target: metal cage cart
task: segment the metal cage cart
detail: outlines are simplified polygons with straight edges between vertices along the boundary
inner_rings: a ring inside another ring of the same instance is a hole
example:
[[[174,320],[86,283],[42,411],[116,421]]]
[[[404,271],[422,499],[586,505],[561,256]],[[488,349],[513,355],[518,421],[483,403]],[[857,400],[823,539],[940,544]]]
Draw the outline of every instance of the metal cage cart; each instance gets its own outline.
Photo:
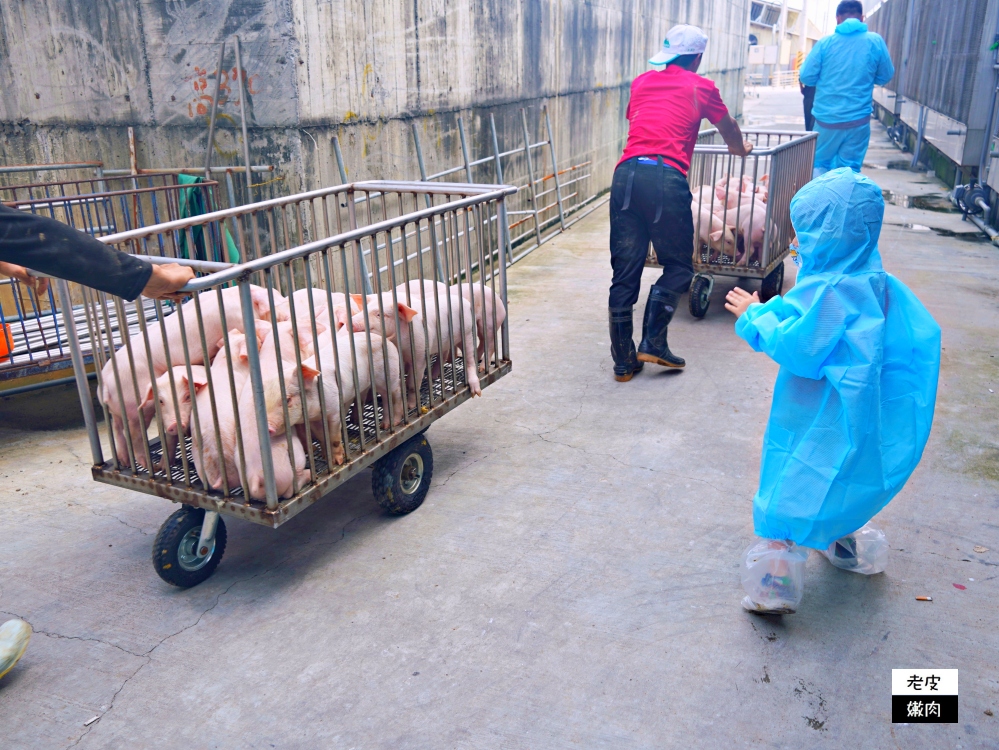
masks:
[[[692,210],[695,234],[693,254],[694,277],[689,291],[689,310],[694,317],[702,318],[707,312],[716,275],[761,279],[761,301],[782,293],[784,274],[783,263],[789,252],[793,231],[789,213],[791,200],[795,193],[811,179],[816,136],[815,132],[759,130],[744,131],[744,137],[755,146],[747,158],[730,155],[715,129],[699,134],[688,176],[693,196]],[[651,248],[646,265],[659,265]],[[750,200],[741,196],[759,196],[756,210]]]
[[[200,274],[183,290],[194,295],[182,304],[153,302],[154,315],[137,314],[136,304],[85,288],[80,313],[93,348],[106,429],[99,431],[83,369],[83,349],[75,328],[67,329],[93,460],[93,479],[183,503],[162,526],[153,547],[153,564],[162,579],[177,586],[194,586],[213,574],[226,545],[225,515],[273,527],[283,524],[361,470],[372,466],[374,495],[389,513],[406,514],[422,504],[432,477],[433,455],[424,433],[433,422],[511,371],[506,306],[506,198],[517,188],[503,185],[373,181],[342,185],[123,232],[101,239],[110,245],[157,262],[180,257],[180,244],[200,230],[208,243],[219,243],[227,224],[246,253],[241,263],[180,258]],[[72,305],[66,283],[57,282],[65,315]]]
[[[7,206],[60,221],[98,238],[112,234],[219,209],[218,183],[201,181],[193,184],[181,184],[174,174],[150,174],[123,178],[100,176],[84,179],[0,186],[0,200]],[[59,310],[53,291],[38,296],[13,279],[1,278],[0,286],[0,393],[7,394],[51,383],[50,374],[72,367],[65,321],[72,319],[83,344],[83,354],[87,363],[91,362],[88,336],[83,324],[80,287],[71,284],[71,298],[74,303],[74,317],[65,319]],[[224,257],[208,257],[206,248],[222,246],[198,236],[190,247],[182,242],[178,248],[162,246],[149,250],[152,254],[163,255],[176,250],[180,256],[212,260],[228,260]],[[152,314],[152,302],[146,300],[145,313]]]

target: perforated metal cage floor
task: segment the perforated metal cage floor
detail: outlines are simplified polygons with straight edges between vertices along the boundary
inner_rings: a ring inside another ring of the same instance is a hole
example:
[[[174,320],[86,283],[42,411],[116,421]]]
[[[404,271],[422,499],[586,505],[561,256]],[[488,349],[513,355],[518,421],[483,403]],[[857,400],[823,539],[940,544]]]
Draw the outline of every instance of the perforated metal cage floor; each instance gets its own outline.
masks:
[[[362,406],[362,417],[358,422],[356,404],[350,406],[345,422],[347,437],[346,450],[348,462],[372,447],[389,433],[380,427],[380,421],[384,416],[384,405],[379,401],[376,407],[369,398]],[[463,359],[459,355],[454,364],[445,362],[437,378],[425,377],[420,394],[419,406],[408,410],[408,418],[410,422],[425,416],[432,408],[466,387]],[[190,488],[222,498],[224,494],[218,490],[206,489],[195,468],[193,452],[194,444],[189,436],[178,444],[170,469],[170,479],[173,484],[186,487],[185,468],[190,478]],[[312,464],[306,463],[319,476],[326,474],[329,469],[322,446],[322,442],[313,434],[312,447]],[[143,479],[166,480],[165,470],[148,471],[140,466],[134,475]],[[162,456],[162,448],[159,438],[150,441],[150,452],[154,467],[159,464]],[[243,497],[243,488],[237,487],[230,491],[229,496],[237,498]],[[104,465],[105,470],[114,471],[113,463],[109,462]],[[432,365],[436,364],[435,356],[431,361]]]

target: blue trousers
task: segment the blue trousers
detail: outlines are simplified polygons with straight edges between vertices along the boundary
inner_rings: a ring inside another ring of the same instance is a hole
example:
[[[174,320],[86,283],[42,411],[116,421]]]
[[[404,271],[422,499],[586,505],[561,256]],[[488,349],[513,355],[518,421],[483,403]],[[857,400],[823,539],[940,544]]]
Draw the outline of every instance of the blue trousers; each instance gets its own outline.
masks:
[[[859,173],[868,147],[871,131],[869,122],[857,127],[848,129],[836,129],[826,128],[816,122],[813,128],[818,132],[813,173],[813,179],[833,169],[847,166]]]

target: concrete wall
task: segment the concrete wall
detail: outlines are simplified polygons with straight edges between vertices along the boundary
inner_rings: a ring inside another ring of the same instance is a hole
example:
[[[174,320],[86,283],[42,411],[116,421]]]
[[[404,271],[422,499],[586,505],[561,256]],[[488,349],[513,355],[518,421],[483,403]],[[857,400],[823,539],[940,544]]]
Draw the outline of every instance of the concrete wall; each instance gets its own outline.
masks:
[[[112,0],[0,0],[0,128],[4,136],[2,162],[13,163],[99,159],[109,166],[128,166],[127,126],[136,127],[139,166],[196,166],[204,163],[208,115],[215,86],[219,43],[230,40],[222,77],[215,164],[239,164],[241,147],[238,93],[231,36],[240,35],[248,90],[246,101],[253,161],[279,164],[286,180],[281,192],[339,182],[330,137],[339,134],[351,178],[417,176],[410,123],[418,123],[430,172],[461,161],[455,115],[464,115],[475,158],[489,149],[488,114],[496,115],[502,149],[522,144],[519,107],[529,107],[532,140],[541,138],[540,104],[549,103],[560,165],[594,160],[593,191],[605,188],[625,135],[628,86],[674,23],[700,24],[711,38],[702,72],[717,81],[733,112],[740,112],[749,0],[604,0],[601,4],[574,0],[149,0],[126,4]],[[493,179],[485,170],[475,178]]]

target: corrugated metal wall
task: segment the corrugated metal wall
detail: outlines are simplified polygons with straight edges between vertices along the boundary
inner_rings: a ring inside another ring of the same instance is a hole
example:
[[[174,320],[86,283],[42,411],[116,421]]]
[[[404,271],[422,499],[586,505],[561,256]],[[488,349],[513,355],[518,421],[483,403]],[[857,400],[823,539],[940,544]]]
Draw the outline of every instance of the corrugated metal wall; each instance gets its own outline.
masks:
[[[989,0],[962,0],[947,2],[936,0],[914,0],[909,63],[905,74],[903,95],[963,123],[968,123],[975,86],[983,33],[989,33],[986,15]],[[884,36],[896,67],[900,67],[904,56],[903,41],[909,0],[888,0],[867,18],[869,29]],[[885,87],[896,92],[897,77]]]

